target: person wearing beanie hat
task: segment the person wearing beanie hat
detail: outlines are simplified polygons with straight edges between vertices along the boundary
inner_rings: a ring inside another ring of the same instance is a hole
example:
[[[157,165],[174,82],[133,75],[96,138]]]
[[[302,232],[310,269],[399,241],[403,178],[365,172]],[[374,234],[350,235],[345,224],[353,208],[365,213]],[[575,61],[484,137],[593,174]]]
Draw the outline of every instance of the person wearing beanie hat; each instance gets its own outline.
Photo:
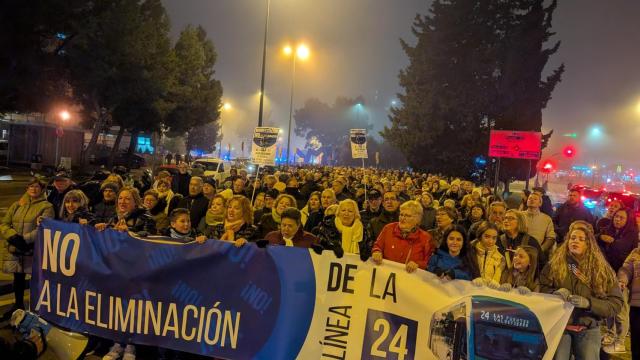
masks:
[[[205,197],[211,201],[216,194],[216,182],[214,178],[210,177],[207,177],[203,178],[203,190],[202,190]]]
[[[118,183],[109,181],[107,181],[102,183],[100,190],[102,195],[102,199],[99,203],[95,204],[91,210],[94,214],[96,223],[105,223],[111,219],[115,214],[116,208],[115,210],[117,195],[120,189]]]

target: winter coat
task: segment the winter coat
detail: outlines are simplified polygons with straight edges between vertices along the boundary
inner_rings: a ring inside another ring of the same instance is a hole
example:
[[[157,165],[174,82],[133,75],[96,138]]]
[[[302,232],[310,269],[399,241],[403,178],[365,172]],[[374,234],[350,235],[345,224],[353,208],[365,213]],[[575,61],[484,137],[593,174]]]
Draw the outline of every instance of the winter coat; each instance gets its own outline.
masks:
[[[0,235],[5,241],[15,235],[21,235],[26,243],[30,245],[34,243],[37,238],[38,227],[37,222],[38,217],[53,218],[55,212],[52,204],[48,202],[43,193],[40,197],[33,199],[25,194],[20,200],[12,204],[7,211],[0,224]],[[32,256],[17,256],[5,251],[3,254],[3,272],[12,273],[31,273]]]
[[[600,248],[603,254],[613,269],[617,272],[623,264],[627,257],[638,245],[638,231],[635,227],[633,216],[628,218],[627,225],[621,229],[616,229],[612,224],[604,229],[602,233],[597,236],[597,240]],[[614,238],[613,243],[606,243],[600,239],[600,235],[608,235]]]
[[[237,239],[243,238],[250,242],[254,242],[261,239],[258,229],[256,226],[250,224],[244,223],[240,228],[234,235],[236,240]],[[224,223],[216,225],[212,228],[210,233],[212,238],[216,239],[220,239],[225,233]]]
[[[184,208],[190,211],[190,215],[191,223],[195,226],[200,223],[200,220],[205,216],[209,206],[209,200],[201,192],[194,196],[190,195],[181,199],[177,204],[177,208]]]
[[[165,210],[167,206],[167,203],[165,199],[159,199],[158,203],[153,208],[149,210],[149,213],[156,225],[156,229],[158,233],[163,233],[164,230],[170,228],[170,222]]]
[[[308,199],[313,192],[322,190],[321,186],[316,182],[314,181],[310,181],[306,182],[301,186],[300,191],[301,194],[304,199]]]
[[[626,284],[630,291],[629,304],[635,307],[640,307],[640,248],[637,248],[632,251],[618,271],[618,279]]]
[[[546,257],[542,250],[539,242],[531,236],[525,233],[518,233],[515,238],[510,238],[505,232],[498,237],[498,241],[496,243],[498,250],[505,258],[507,269],[511,269],[513,265],[512,264],[513,252],[509,250],[514,250],[521,245],[528,246],[535,248],[537,252],[538,265],[537,269],[541,269],[546,263]]]
[[[66,190],[61,193],[54,187],[49,193],[46,200],[53,205],[54,210],[55,214],[55,219],[60,220],[60,214],[59,210],[62,206],[64,197],[67,193],[76,188],[72,183]]]
[[[380,233],[373,247],[372,253],[381,252],[384,259],[404,264],[410,261],[417,263],[419,268],[426,269],[429,260],[435,249],[432,243],[430,234],[418,227],[414,231],[403,237],[398,221],[386,225]]]
[[[268,233],[279,230],[279,224],[275,221],[271,212],[264,214],[261,218],[258,224],[259,233],[261,238],[265,238]]]
[[[555,229],[557,235],[556,240],[559,243],[565,242],[564,241],[565,236],[569,229],[569,227],[574,221],[583,220],[593,225],[594,221],[592,214],[581,204],[571,205],[564,203],[557,210],[553,217],[553,221]]]
[[[189,196],[189,184],[191,177],[191,175],[187,173],[183,174],[178,173],[172,177],[172,191],[176,194],[180,194],[185,197]]]
[[[480,277],[486,280],[492,280],[498,282],[501,280],[502,273],[506,266],[505,258],[498,250],[497,246],[487,250],[481,244],[480,240],[475,240],[471,242],[468,254],[472,277],[476,278]]]
[[[96,223],[107,223],[111,218],[115,216],[116,212],[115,206],[116,206],[115,200],[113,203],[106,203],[103,201],[98,203],[93,207],[93,211],[94,217]]]
[[[313,244],[318,244],[319,242],[318,238],[312,234],[303,230],[301,226],[298,231],[294,236],[292,240],[294,247],[311,248]],[[284,246],[286,243],[280,231],[273,231],[268,233],[265,239],[268,240],[270,245],[280,245]]]
[[[423,210],[423,214],[422,219],[420,225],[421,228],[426,231],[433,228],[435,225],[435,220],[436,210],[432,205],[431,207],[425,208]]]
[[[95,219],[95,215],[93,213],[86,209],[78,209],[70,216],[65,217],[67,218],[60,219],[63,221],[75,223],[79,223],[80,219],[82,219],[87,220],[87,224],[92,225],[96,223]]]
[[[301,194],[301,193],[298,188],[286,187],[284,193],[293,196],[296,201],[296,207],[297,209],[301,209],[305,206],[306,202],[304,197]],[[251,198],[250,195],[249,198]]]
[[[154,235],[157,233],[156,229],[156,225],[153,219],[147,210],[143,208],[137,208],[130,214],[125,218],[126,223],[130,232],[137,233],[142,236],[150,235]],[[120,221],[117,214],[109,221],[108,225],[112,227],[116,225]]]
[[[579,280],[572,271],[568,271],[566,277],[560,281],[553,281],[550,277],[551,266],[548,264],[543,270],[540,276],[540,292],[545,293],[552,293],[560,288],[564,288],[574,295],[578,295],[587,298],[591,304],[589,309],[574,308],[574,309],[567,325],[579,325],[584,326],[590,329],[598,327],[603,319],[616,316],[621,310],[623,301],[621,291],[618,284],[614,284],[608,291],[607,295],[602,298],[596,296],[588,285]]]
[[[399,221],[399,209],[394,212],[389,212],[383,209],[381,214],[377,217],[372,218],[369,222],[369,225],[366,231],[370,239],[377,239],[383,228],[388,224]]]
[[[311,212],[308,217],[304,227],[304,230],[308,232],[313,232],[313,229],[319,225],[323,221],[324,217],[324,209],[321,208],[321,209]]]
[[[471,280],[469,269],[466,263],[466,259],[459,256],[454,257],[444,250],[438,249],[430,258],[427,267],[427,271],[438,274],[439,273],[449,273],[454,275],[452,279]]]
[[[380,206],[377,211],[372,211],[370,208],[365,210],[360,211],[360,217],[361,221],[365,227],[366,228],[367,228],[371,220],[372,219],[382,214],[382,206]]]

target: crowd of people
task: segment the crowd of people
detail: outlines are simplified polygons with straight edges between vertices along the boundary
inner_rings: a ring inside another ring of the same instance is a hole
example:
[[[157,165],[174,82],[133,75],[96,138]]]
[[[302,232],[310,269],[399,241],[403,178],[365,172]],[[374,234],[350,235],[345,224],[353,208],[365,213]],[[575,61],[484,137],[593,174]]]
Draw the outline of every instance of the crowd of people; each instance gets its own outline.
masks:
[[[135,233],[140,236],[165,235],[178,241],[203,243],[212,239],[232,242],[239,247],[253,241],[259,246],[289,246],[309,248],[316,252],[331,251],[339,258],[348,253],[382,266],[385,260],[401,263],[409,273],[422,269],[434,274],[443,281],[470,280],[474,285],[527,295],[533,292],[553,294],[573,305],[574,309],[556,353],[555,359],[597,359],[602,346],[606,352],[626,352],[624,341],[630,330],[633,357],[640,358],[640,256],[638,228],[639,218],[619,201],[610,202],[605,216],[597,220],[582,204],[579,190],[570,189],[566,202],[554,209],[543,188],[534,188],[531,192],[510,194],[504,198],[485,186],[479,186],[467,180],[393,170],[328,167],[287,168],[253,178],[244,170],[233,169],[224,182],[191,175],[187,163],[180,163],[177,175],[160,170],[150,183],[135,182],[120,174],[104,174],[95,192],[83,191],[64,170],[56,174],[50,186],[37,178],[30,181],[24,195],[9,208],[0,225],[0,235],[9,249],[1,270],[14,274],[15,308],[23,308],[24,291],[38,225],[43,218],[52,218],[94,227],[101,231],[108,228]],[[103,359],[135,359],[135,346],[116,343]],[[601,324],[606,324],[606,332],[601,334]]]

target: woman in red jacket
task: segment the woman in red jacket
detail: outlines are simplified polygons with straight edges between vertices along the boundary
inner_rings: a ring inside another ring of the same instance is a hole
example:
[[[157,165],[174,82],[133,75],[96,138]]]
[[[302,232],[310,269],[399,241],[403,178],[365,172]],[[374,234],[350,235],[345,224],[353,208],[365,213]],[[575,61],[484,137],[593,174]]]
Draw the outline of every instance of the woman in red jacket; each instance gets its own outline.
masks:
[[[387,224],[380,233],[374,245],[373,249],[372,258],[376,264],[380,264],[383,259],[389,260],[405,264],[407,272],[413,272],[418,268],[425,269],[430,258],[435,248],[432,243],[430,235],[419,227],[422,217],[423,210],[420,204],[416,201],[407,201],[400,206],[400,211],[399,222]]]

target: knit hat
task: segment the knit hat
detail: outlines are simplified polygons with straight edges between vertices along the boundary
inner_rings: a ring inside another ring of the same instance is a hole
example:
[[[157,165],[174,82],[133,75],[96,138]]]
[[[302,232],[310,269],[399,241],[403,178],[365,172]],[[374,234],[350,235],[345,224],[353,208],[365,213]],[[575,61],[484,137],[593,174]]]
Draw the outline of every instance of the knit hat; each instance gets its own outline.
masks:
[[[120,189],[118,184],[114,182],[108,181],[110,182],[106,182],[101,185],[100,190],[102,192],[106,189],[111,189],[113,192],[118,193]]]

